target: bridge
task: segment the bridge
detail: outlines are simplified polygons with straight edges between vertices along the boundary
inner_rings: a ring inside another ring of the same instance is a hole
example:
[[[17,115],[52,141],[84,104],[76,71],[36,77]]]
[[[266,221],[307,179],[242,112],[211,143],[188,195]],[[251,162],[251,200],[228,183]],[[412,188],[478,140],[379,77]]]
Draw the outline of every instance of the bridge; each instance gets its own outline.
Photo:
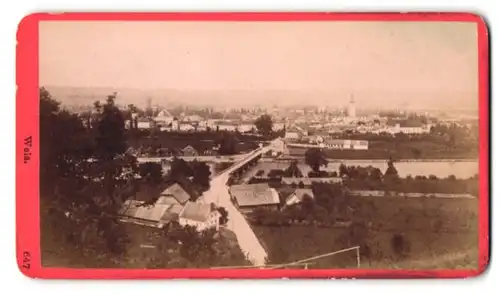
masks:
[[[234,232],[237,238],[238,243],[242,251],[253,265],[265,265],[267,258],[267,254],[248,223],[244,217],[233,204],[229,193],[228,180],[232,175],[239,174],[257,164],[258,160],[265,154],[270,151],[277,148],[276,145],[283,141],[279,137],[266,146],[257,149],[249,153],[233,165],[212,178],[210,185],[210,189],[201,196],[200,200],[205,203],[213,203],[220,207],[224,207],[228,212],[228,216],[229,220],[227,224],[228,229]]]

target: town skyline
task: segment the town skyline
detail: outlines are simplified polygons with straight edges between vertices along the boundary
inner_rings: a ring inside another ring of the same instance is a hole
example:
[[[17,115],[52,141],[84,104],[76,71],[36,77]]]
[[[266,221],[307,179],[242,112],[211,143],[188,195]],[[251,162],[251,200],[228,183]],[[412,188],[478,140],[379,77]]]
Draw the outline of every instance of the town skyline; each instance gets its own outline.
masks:
[[[262,107],[271,107],[275,105],[290,107],[294,106],[303,107],[312,106],[334,108],[341,108],[346,106],[352,97],[360,109],[367,109],[378,110],[383,109],[451,111],[466,110],[476,112],[478,108],[477,100],[469,100],[462,97],[462,101],[468,101],[460,104],[454,99],[439,99],[443,97],[455,98],[460,96],[456,92],[437,96],[419,92],[407,93],[405,97],[412,97],[411,101],[402,101],[398,98],[402,95],[396,94],[391,96],[372,92],[369,97],[366,93],[343,91],[326,93],[322,91],[298,91],[276,90],[263,91],[225,90],[190,90],[166,89],[149,89],[106,87],[71,87],[48,85],[41,85],[52,93],[54,97],[68,105],[74,105],[78,106],[91,105],[96,100],[101,99],[114,92],[118,94],[118,102],[125,104],[132,104],[142,107],[146,106],[148,99],[152,100],[153,104],[164,107],[171,105],[184,105],[196,107],[208,107],[208,106],[233,108]],[[316,93],[322,96],[331,96],[332,100],[319,104],[311,101],[311,97]],[[387,100],[383,103],[380,103],[374,96],[383,97]]]
[[[111,88],[119,90],[130,88],[148,92],[166,92],[165,97],[161,93],[157,100],[178,100],[189,99],[192,103],[225,105],[246,103],[267,104],[271,101],[281,104],[307,102],[311,104],[324,105],[344,103],[353,95],[359,104],[418,105],[440,108],[460,106],[473,108],[477,106],[477,60],[477,27],[473,24],[453,22],[447,23],[403,22],[265,23],[250,23],[240,22],[218,23],[196,22],[170,23],[155,22],[139,23],[68,22],[60,23],[42,22],[40,26],[40,86]]]

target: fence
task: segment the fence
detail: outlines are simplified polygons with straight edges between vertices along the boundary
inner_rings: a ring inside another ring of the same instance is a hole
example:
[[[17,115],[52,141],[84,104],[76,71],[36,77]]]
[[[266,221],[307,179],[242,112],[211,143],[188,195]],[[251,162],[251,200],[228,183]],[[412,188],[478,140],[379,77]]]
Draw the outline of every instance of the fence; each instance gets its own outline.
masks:
[[[272,264],[252,266],[234,266],[214,267],[210,269],[246,269],[250,268],[271,269],[275,269],[295,267],[302,266],[306,269],[311,265],[315,264],[313,261],[323,258],[328,257],[347,252],[352,251],[356,251],[356,260],[357,268],[360,268],[360,245],[352,247],[324,254],[311,257],[297,261],[281,264]]]

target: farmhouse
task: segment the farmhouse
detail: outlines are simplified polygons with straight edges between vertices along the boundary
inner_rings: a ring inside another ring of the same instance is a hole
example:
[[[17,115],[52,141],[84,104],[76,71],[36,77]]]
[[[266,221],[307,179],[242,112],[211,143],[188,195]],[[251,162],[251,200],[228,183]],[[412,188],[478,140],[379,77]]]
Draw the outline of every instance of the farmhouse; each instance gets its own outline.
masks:
[[[171,124],[174,119],[174,117],[166,110],[162,110],[158,112],[158,113],[154,118],[153,120],[157,123],[161,124],[162,125],[166,125]]]
[[[309,198],[314,199],[314,195],[312,189],[304,189],[301,188],[297,189],[291,194],[286,198],[285,202],[286,206],[289,206],[302,202],[305,198]]]
[[[159,197],[157,203],[162,204],[174,204],[183,205],[189,201],[191,197],[191,195],[177,183],[174,183],[162,192]]]
[[[134,200],[126,200],[119,213],[121,221],[136,224],[160,228],[171,222],[176,220],[183,207],[178,204],[169,204],[161,203],[159,199],[154,205],[146,205],[145,202]]]
[[[208,204],[192,202],[188,202],[181,211],[179,215],[179,224],[182,226],[193,226],[198,230],[196,231],[201,231],[213,228],[217,230],[219,229],[219,222],[220,214],[216,208],[213,204]]]
[[[231,196],[232,200],[240,211],[244,213],[248,213],[252,212],[255,208],[265,208],[271,210],[278,210],[279,208],[280,201],[278,192],[273,188],[269,187],[269,185],[265,183],[260,183],[256,184],[251,184],[237,185],[231,186],[229,191]]]

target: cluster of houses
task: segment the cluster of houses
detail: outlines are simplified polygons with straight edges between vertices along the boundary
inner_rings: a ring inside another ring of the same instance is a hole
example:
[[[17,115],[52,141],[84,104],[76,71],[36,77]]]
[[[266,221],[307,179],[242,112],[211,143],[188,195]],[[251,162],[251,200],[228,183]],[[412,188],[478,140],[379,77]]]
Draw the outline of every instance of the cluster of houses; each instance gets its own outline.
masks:
[[[254,132],[257,130],[253,121],[236,120],[207,119],[197,115],[185,115],[177,117],[172,115],[166,110],[162,110],[152,117],[139,117],[136,115],[132,116],[132,120],[127,120],[125,126],[129,127],[134,126],[139,129],[145,129],[158,128],[162,131],[173,131],[192,132],[213,130],[245,133]],[[285,129],[285,123],[281,122],[273,123],[273,130],[277,131]]]
[[[220,147],[216,146],[205,148],[196,148],[191,145],[187,144],[182,148],[163,147],[159,148],[153,152],[146,148],[139,148],[135,149],[130,147],[127,152],[136,156],[149,156],[153,153],[158,156],[165,157],[187,157],[210,156],[219,156],[218,148]]]
[[[130,223],[157,228],[162,228],[171,223],[176,222],[183,227],[187,225],[195,227],[199,231],[210,229],[220,230],[220,213],[215,205],[191,201],[191,195],[178,184],[176,182],[164,190],[153,204],[143,201],[132,199],[125,202],[122,208],[119,212],[120,217],[120,221]],[[263,209],[271,211],[276,211],[283,210],[288,207],[301,202],[306,198],[314,199],[314,195],[311,188],[296,188],[289,190],[284,194],[279,192],[265,183],[249,184],[234,185],[230,187],[229,191],[232,201],[238,210],[244,214],[248,214],[257,209]]]
[[[244,214],[248,214],[253,212],[257,209],[264,209],[270,211],[282,211],[288,207],[302,202],[307,198],[314,200],[314,194],[312,188],[307,185],[304,187],[289,187],[285,190],[280,190],[280,193],[274,188],[270,187],[267,183],[258,183],[256,184],[248,184],[234,185],[230,187],[230,195],[233,202],[240,212]]]
[[[177,222],[182,226],[194,226],[198,231],[202,231],[211,228],[219,229],[219,222],[220,214],[217,208],[214,204],[207,204],[191,201],[191,195],[181,186],[176,182],[162,192],[158,198],[153,204],[143,201],[133,199],[125,201],[120,213],[120,221],[158,228],[162,228],[167,225],[173,222]]]

